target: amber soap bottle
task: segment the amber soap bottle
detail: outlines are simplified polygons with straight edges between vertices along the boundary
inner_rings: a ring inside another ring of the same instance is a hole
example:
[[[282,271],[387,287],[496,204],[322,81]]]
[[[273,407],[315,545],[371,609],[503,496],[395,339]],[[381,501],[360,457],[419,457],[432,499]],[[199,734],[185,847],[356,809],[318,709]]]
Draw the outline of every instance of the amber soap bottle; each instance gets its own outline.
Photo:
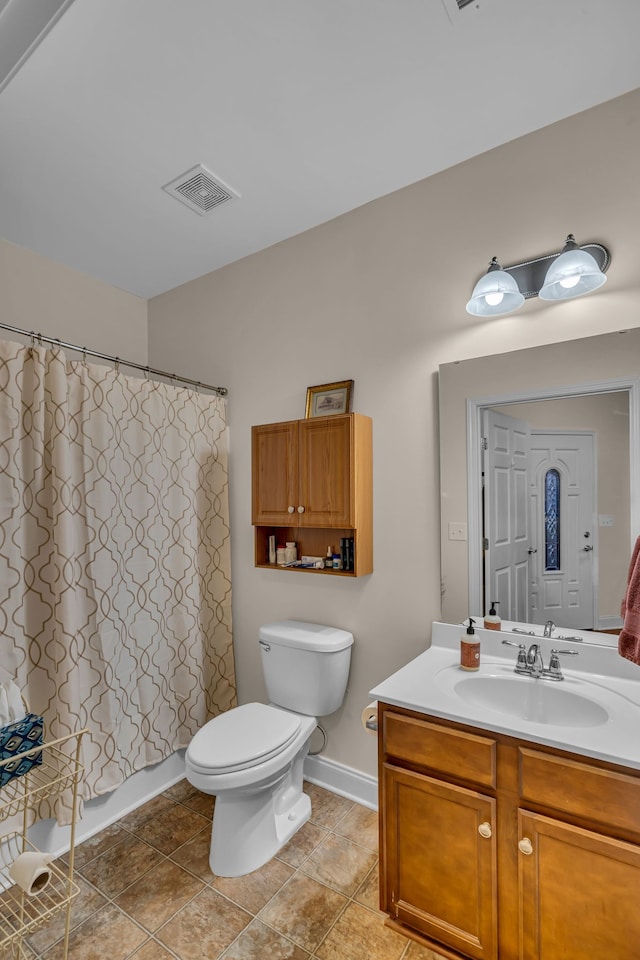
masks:
[[[467,671],[478,671],[480,664],[480,642],[474,630],[474,622],[473,618],[469,618],[469,625],[467,628],[466,633],[461,636],[460,645],[460,668]]]

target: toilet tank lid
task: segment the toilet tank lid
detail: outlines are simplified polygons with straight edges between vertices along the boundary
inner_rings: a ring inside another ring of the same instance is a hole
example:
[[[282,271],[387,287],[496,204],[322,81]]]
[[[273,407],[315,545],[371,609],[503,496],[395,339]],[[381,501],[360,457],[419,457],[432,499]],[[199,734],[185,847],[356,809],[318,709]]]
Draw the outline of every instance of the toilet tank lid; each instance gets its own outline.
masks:
[[[294,620],[284,620],[264,625],[259,630],[259,639],[272,644],[300,648],[311,651],[330,652],[340,651],[351,646],[355,640],[350,632],[324,625]]]

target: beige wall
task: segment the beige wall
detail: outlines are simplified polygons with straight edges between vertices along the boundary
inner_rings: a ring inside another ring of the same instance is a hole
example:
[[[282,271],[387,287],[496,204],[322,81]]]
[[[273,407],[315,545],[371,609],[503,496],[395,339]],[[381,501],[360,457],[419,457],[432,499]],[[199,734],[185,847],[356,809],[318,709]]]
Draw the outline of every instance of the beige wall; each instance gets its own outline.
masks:
[[[418,653],[428,642],[430,623],[440,615],[440,538],[437,373],[440,363],[640,325],[640,276],[637,270],[638,176],[640,91],[485,154],[150,301],[150,363],[173,366],[201,380],[225,384],[230,388],[232,549],[235,635],[240,698],[244,701],[264,695],[256,640],[259,623],[287,617],[328,622],[353,631],[356,641],[349,690],[343,710],[328,721],[327,757],[365,772],[375,772],[375,740],[362,732],[358,718],[370,687]],[[253,566],[253,533],[250,523],[250,425],[304,416],[306,386],[352,377],[355,381],[354,409],[372,416],[374,424],[374,574],[355,581],[258,570]],[[484,323],[469,317],[463,307],[474,283],[494,253],[508,263],[558,249],[570,230],[581,241],[602,240],[614,254],[609,283],[593,297],[553,306],[530,302],[515,316]]]
[[[115,355],[143,364],[147,364],[147,301],[139,298],[6,241],[0,239],[0,320],[10,325],[90,348],[103,353]],[[0,329],[0,337],[11,337]]]

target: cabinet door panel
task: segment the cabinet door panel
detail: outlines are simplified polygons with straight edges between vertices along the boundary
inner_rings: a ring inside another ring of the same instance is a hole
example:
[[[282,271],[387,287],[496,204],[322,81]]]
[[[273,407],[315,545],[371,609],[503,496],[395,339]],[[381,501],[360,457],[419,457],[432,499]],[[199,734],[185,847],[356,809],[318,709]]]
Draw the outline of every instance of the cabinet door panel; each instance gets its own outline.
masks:
[[[299,517],[300,526],[314,527],[349,527],[353,526],[351,434],[352,419],[348,416],[335,416],[301,421],[299,432],[299,500],[305,511]]]
[[[399,921],[472,958],[496,958],[497,952],[495,801],[474,791],[450,785],[426,776],[385,764],[383,768],[384,858],[386,877],[383,908]],[[493,836],[480,836],[480,824],[490,825]]]
[[[298,522],[298,513],[289,514],[288,510],[289,506],[297,507],[298,499],[298,464],[297,421],[252,426],[252,524],[263,525],[295,526]]]
[[[522,960],[584,960],[589,957],[622,960],[636,960],[640,954],[640,912],[631,898],[640,886],[640,848],[633,845],[539,815],[521,811],[519,816],[520,836],[532,841],[531,855],[520,854],[519,866],[521,897]]]

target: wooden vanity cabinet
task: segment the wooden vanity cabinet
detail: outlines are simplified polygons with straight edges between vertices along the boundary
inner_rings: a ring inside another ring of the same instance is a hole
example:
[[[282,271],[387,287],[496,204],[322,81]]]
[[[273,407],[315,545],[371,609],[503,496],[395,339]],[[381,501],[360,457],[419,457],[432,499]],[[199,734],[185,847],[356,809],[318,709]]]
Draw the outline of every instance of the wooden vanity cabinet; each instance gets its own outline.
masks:
[[[373,568],[372,527],[372,420],[360,414],[346,414],[252,426],[252,520],[256,533],[256,566],[268,566],[268,537],[275,534],[278,544],[291,540],[297,541],[299,555],[325,556],[328,544],[338,553],[341,537],[354,538],[355,570],[339,572],[350,576],[368,574]]]
[[[614,957],[618,960],[637,960],[640,955],[640,914],[632,899],[640,884],[640,773],[487,731],[429,717],[382,703],[379,708],[380,828],[380,906],[389,916],[388,924],[422,942],[444,957],[498,960],[584,960],[588,957]]]

